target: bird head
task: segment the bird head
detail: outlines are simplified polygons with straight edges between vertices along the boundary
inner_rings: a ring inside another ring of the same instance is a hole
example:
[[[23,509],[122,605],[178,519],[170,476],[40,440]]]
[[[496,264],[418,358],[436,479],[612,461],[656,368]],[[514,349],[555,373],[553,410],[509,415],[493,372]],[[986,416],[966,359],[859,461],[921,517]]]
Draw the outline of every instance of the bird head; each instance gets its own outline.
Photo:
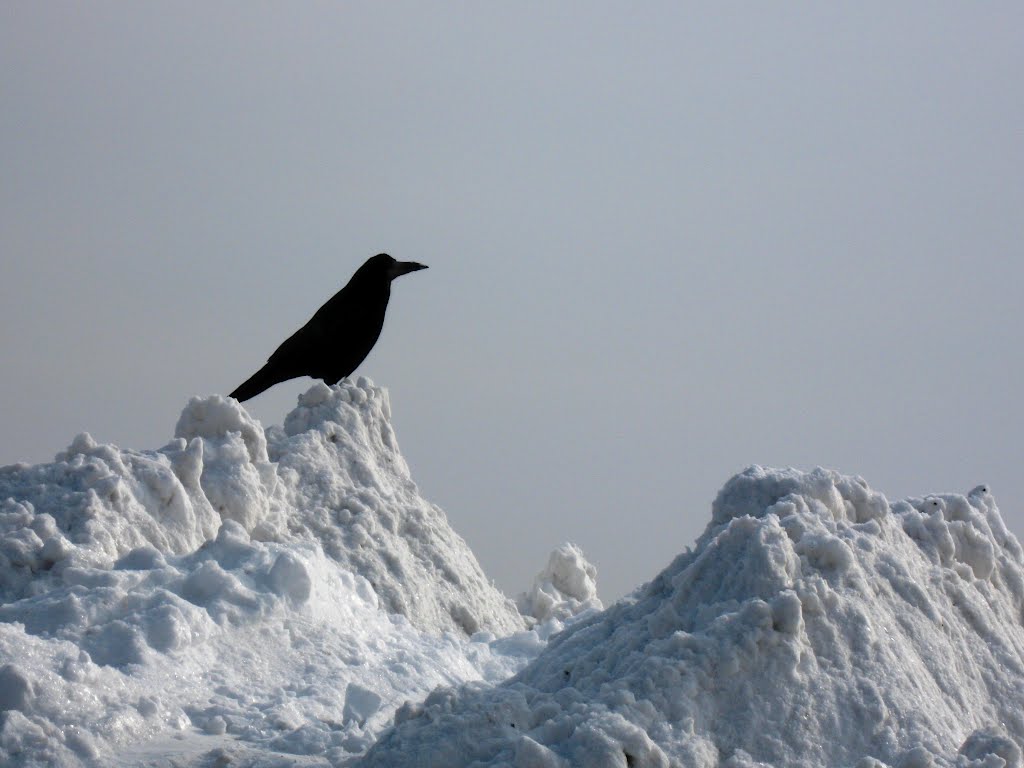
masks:
[[[383,277],[389,282],[400,276],[416,271],[428,268],[426,265],[415,262],[408,262],[398,261],[387,254],[382,253],[372,257],[364,264],[360,271],[366,271]]]

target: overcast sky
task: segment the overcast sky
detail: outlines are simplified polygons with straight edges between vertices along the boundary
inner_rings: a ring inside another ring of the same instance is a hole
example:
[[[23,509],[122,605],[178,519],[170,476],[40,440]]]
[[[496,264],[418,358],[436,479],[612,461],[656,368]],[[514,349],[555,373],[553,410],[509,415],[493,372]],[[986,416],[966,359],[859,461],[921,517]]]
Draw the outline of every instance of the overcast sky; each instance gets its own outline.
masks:
[[[1024,282],[1024,6],[1018,3],[361,3],[7,3],[0,6],[0,349],[0,463],[49,460],[81,430],[124,447],[159,448],[171,438],[179,412],[192,394],[228,393],[377,251],[432,267],[396,282],[383,338],[359,371],[389,389],[400,444],[423,494],[443,507],[498,585],[510,593],[525,589],[553,546],[573,539],[595,563],[606,601],[650,578],[704,529],[717,488],[748,464],[826,466],[861,476],[891,499],[990,484],[1013,531],[1024,535],[1021,287]],[[250,404],[264,424],[280,423],[310,379],[279,385]]]

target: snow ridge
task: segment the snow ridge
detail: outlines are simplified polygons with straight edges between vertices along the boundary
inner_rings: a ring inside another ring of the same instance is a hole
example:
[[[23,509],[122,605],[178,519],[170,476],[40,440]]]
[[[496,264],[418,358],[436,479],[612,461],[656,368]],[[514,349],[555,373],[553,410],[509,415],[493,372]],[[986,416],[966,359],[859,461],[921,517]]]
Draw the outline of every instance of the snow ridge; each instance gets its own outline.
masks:
[[[554,637],[545,651],[513,679],[495,688],[468,687],[435,691],[422,705],[399,710],[395,727],[366,755],[365,766],[724,766],[960,766],[1020,766],[1024,719],[1024,559],[1017,539],[1007,531],[987,489],[889,503],[862,480],[821,469],[809,473],[753,467],[726,483],[713,505],[711,523],[696,544],[630,597]]]

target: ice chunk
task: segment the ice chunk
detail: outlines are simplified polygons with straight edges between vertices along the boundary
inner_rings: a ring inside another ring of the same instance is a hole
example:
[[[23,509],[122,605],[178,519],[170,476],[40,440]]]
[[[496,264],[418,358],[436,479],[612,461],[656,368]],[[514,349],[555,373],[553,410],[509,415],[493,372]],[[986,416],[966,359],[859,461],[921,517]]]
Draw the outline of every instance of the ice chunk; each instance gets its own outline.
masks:
[[[305,566],[296,556],[289,552],[283,552],[276,559],[269,573],[269,581],[274,592],[282,596],[286,596],[298,602],[304,602],[309,598],[312,586],[310,576]]]
[[[382,698],[375,692],[355,683],[349,683],[346,688],[343,716],[345,722],[354,722],[361,725],[378,712],[382,703]]]
[[[11,710],[28,711],[34,696],[33,685],[24,670],[11,662],[0,667],[0,713]]]
[[[977,761],[985,766],[995,762],[989,760],[990,756],[1002,760],[1005,768],[1021,768],[1022,762],[1022,749],[1017,743],[1006,736],[995,731],[986,729],[979,729],[971,733],[959,750],[960,754],[973,761]]]

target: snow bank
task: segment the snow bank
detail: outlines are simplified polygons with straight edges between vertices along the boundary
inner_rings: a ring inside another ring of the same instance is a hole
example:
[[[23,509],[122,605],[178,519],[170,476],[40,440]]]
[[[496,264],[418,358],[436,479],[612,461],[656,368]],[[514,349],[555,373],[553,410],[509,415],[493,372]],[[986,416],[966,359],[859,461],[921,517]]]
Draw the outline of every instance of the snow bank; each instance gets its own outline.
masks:
[[[469,549],[448,525],[441,510],[421,498],[394,440],[386,392],[364,379],[332,388],[317,384],[304,394],[282,427],[265,431],[234,401],[218,396],[192,399],[180,417],[173,442],[158,451],[125,451],[81,435],[52,464],[0,468],[0,764],[104,765],[150,754],[145,742],[201,733],[164,751],[218,750],[240,743],[260,752],[324,756],[336,764],[364,751],[406,698],[421,699],[436,685],[506,678],[541,644],[533,631],[496,650],[494,639],[526,627],[513,604],[488,582]]]
[[[932,496],[890,504],[861,480],[820,469],[810,473],[754,467],[728,481],[713,504],[711,524],[695,545],[631,597],[557,635],[542,654],[514,678],[497,687],[473,685],[435,690],[423,703],[398,710],[395,727],[366,755],[365,766],[670,766],[898,766],[1019,767],[1024,730],[1024,565],[1020,544],[1007,531],[988,491],[980,486],[967,495]]]

